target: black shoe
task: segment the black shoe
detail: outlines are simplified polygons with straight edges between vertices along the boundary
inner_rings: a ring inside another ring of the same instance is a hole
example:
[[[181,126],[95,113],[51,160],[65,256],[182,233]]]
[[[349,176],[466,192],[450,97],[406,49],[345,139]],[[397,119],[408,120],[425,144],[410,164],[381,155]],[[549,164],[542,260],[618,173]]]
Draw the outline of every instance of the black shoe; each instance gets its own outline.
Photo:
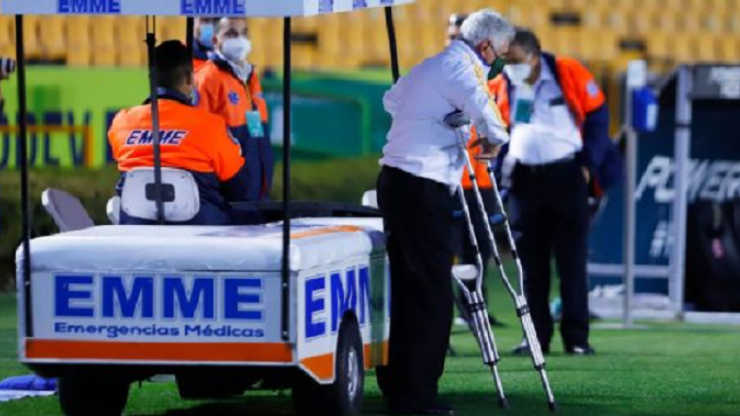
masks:
[[[584,346],[577,346],[566,347],[566,352],[568,355],[585,356],[591,356],[596,354],[595,350],[591,346],[587,344]]]
[[[526,340],[522,342],[522,343],[515,347],[511,350],[511,354],[517,356],[529,356],[530,354],[529,346]],[[549,351],[549,347],[542,346],[542,354],[549,354],[550,350]]]
[[[449,406],[439,403],[429,405],[405,403],[399,403],[389,405],[388,413],[391,415],[419,415],[442,416],[455,416],[455,410]]]
[[[491,314],[488,315],[489,319],[490,325],[494,327],[506,327],[506,324],[502,322],[497,319]]]

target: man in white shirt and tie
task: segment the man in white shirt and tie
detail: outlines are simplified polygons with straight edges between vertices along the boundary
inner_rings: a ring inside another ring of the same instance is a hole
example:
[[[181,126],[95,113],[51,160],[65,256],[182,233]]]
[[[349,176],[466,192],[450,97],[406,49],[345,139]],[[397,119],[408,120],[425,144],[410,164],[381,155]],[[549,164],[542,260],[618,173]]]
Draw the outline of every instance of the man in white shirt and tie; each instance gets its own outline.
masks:
[[[445,116],[456,111],[464,112],[476,127],[483,148],[480,157],[494,158],[499,146],[509,141],[506,127],[487,85],[488,73],[492,65],[499,66],[515,33],[513,26],[493,10],[483,10],[470,15],[461,28],[462,39],[453,42],[441,53],[424,61],[398,82],[384,97],[384,107],[393,120],[381,161],[382,171],[378,180],[378,196],[388,238],[387,247],[391,270],[391,327],[388,366],[380,381],[389,401],[389,412],[397,414],[453,415],[452,409],[438,402],[437,385],[443,371],[453,315],[453,294],[451,280],[454,253],[453,212],[459,207],[456,196],[464,166],[464,154],[456,132],[442,122]]]

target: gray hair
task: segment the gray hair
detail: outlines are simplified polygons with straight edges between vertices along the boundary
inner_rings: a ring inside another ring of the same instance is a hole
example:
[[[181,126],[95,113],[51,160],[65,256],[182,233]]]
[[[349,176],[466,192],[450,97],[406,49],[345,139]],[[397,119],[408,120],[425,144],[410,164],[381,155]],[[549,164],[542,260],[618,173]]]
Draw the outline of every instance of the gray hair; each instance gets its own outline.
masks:
[[[514,37],[516,32],[514,26],[509,22],[500,14],[491,9],[484,9],[470,15],[463,23],[461,29],[462,39],[466,41],[471,45],[476,46],[487,40],[491,42],[497,50],[506,43],[511,41]]]

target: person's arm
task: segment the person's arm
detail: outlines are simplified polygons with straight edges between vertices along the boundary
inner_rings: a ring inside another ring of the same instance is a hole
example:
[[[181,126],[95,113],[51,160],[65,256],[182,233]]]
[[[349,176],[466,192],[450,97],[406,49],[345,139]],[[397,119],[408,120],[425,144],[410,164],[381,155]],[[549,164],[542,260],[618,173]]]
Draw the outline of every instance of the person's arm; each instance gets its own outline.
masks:
[[[268,123],[269,117],[268,109],[266,101],[264,97],[260,79],[258,74],[254,70],[249,78],[249,82],[248,86],[250,94],[255,105],[260,113],[261,118],[263,123]]]
[[[497,146],[503,145],[509,141],[509,137],[506,127],[499,110],[488,88],[487,81],[481,69],[471,62],[462,62],[449,69],[449,73],[442,89],[444,95],[453,106],[467,114],[477,129],[479,137],[485,143]]]
[[[197,107],[213,114],[219,114],[217,106],[218,88],[219,86],[212,76],[208,76],[209,71],[203,70],[196,77],[196,83],[198,98]]]
[[[575,59],[561,58],[568,63],[567,67],[571,73],[570,76],[577,81],[580,105],[584,112],[584,118],[582,127],[583,147],[577,157],[584,170],[587,183],[591,180],[592,175],[596,175],[599,182],[609,183],[613,182],[612,178],[603,177],[600,173],[607,157],[614,146],[609,136],[609,112],[605,97],[589,70],[581,63]]]
[[[212,142],[213,146],[213,168],[222,186],[222,194],[228,202],[232,202],[249,201],[251,191],[249,187],[250,177],[239,143],[229,132],[224,121],[220,120],[214,127],[213,130],[215,137]]]
[[[383,99],[383,103],[385,111],[390,114],[392,118],[395,118],[398,108],[400,93],[402,87],[405,79],[401,78],[392,88],[385,93]]]

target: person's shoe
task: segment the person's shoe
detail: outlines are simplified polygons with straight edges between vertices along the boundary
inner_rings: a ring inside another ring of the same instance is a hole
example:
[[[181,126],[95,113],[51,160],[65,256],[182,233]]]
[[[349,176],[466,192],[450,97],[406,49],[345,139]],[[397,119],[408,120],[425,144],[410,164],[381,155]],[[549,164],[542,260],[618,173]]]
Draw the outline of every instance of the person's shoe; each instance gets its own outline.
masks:
[[[500,321],[494,316],[491,314],[488,315],[490,324],[493,327],[506,327],[506,324]]]
[[[570,355],[581,356],[591,356],[596,354],[595,350],[591,346],[587,344],[580,346],[574,346],[566,347],[566,354]]]
[[[447,405],[439,403],[428,405],[405,403],[399,403],[397,404],[391,404],[388,409],[390,415],[418,415],[441,416],[454,416],[455,413],[454,409]]]
[[[530,354],[529,346],[526,340],[511,350],[511,354],[517,356],[529,356]],[[541,346],[543,354],[549,354],[550,350],[549,351],[549,346]]]

